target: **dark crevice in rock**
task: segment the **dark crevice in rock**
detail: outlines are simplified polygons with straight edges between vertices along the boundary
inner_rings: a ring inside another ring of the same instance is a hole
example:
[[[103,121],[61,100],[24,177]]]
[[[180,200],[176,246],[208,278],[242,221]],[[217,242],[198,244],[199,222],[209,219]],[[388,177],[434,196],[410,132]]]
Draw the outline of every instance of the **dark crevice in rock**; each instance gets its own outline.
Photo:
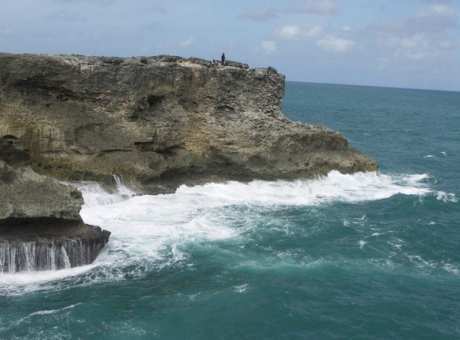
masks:
[[[166,157],[171,157],[178,153],[179,151],[184,150],[184,149],[183,145],[178,144],[172,145],[163,144],[163,145],[158,141],[146,141],[142,142],[135,142],[134,144],[137,150],[141,152],[154,152],[158,154],[162,155]]]
[[[77,100],[83,98],[71,90],[66,88],[61,85],[57,84],[53,84],[47,83],[45,78],[39,77],[24,79],[20,79],[15,83],[15,87],[22,93],[34,93],[38,95],[47,96],[52,96],[58,101],[66,101],[70,99]]]
[[[147,98],[147,102],[149,106],[149,108],[154,108],[159,105],[161,104],[165,97],[164,96],[154,95],[149,95]]]
[[[109,149],[101,150],[101,151],[97,153],[97,157],[99,157],[103,156],[107,154],[114,153],[125,153],[134,151],[131,149],[123,149],[119,148],[121,149]]]
[[[151,94],[138,100],[136,106],[129,115],[129,119],[133,121],[143,119],[148,120],[157,115],[162,106],[166,99],[164,95]]]
[[[157,154],[158,153],[168,158],[168,157],[172,157],[177,154],[180,150],[184,150],[182,146],[175,145],[171,145],[173,146],[159,147],[156,150]]]
[[[29,78],[17,80],[13,85],[22,95],[34,95],[39,97],[53,99],[57,102],[78,101],[97,101],[98,93],[92,93],[85,89],[79,92],[67,87],[65,83],[61,81],[51,80],[43,75],[36,75]],[[48,102],[45,106],[50,107],[52,103]]]
[[[0,160],[4,160],[6,162],[10,164],[23,164],[27,163],[30,159],[29,153],[27,149],[25,149],[21,142],[19,138],[13,135],[6,135],[0,138]]]

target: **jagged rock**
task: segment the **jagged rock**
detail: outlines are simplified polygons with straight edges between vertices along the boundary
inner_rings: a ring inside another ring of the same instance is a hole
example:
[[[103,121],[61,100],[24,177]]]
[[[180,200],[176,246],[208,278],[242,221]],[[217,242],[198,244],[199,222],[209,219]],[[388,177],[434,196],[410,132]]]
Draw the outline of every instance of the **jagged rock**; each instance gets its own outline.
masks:
[[[30,167],[22,166],[15,168],[0,159],[0,272],[12,272],[28,270],[46,270],[68,268],[88,264],[94,261],[98,254],[108,241],[110,233],[99,228],[86,225],[82,222],[79,214],[83,200],[80,192],[71,186],[63,184],[54,179],[35,173]],[[0,152],[0,158],[10,159],[14,164],[18,161],[15,155],[17,151],[22,155],[21,162],[28,156],[21,151],[7,148],[6,156]]]
[[[83,203],[83,200],[80,192],[71,186],[62,184],[56,180],[36,173],[29,167],[14,168],[0,160],[0,220],[13,219],[27,219],[42,218],[72,220],[80,220],[79,212]]]
[[[307,177],[325,174],[334,168],[345,173],[377,169],[376,163],[350,147],[343,136],[326,128],[291,122],[282,115],[281,102],[284,92],[284,76],[273,69],[249,69],[246,65],[232,62],[222,65],[201,60],[167,56],[124,58],[0,54],[0,138],[4,136],[16,138],[30,154],[34,169],[42,173],[73,180],[89,179],[98,180],[111,179],[113,174],[122,175],[125,180],[140,184],[154,191],[173,190],[178,184],[231,179],[241,180]]]

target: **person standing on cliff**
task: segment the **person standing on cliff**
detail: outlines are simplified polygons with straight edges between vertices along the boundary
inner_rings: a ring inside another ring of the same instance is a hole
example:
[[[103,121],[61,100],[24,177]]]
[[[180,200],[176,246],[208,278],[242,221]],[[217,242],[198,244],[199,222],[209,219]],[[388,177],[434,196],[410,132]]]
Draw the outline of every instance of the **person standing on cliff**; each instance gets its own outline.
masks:
[[[225,65],[226,57],[224,52],[221,57],[221,61],[222,65]]]

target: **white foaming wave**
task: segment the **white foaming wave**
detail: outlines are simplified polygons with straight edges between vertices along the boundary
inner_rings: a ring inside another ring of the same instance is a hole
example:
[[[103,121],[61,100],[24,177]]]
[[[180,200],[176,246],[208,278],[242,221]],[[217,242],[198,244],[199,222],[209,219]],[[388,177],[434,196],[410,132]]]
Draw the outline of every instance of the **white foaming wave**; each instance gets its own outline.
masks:
[[[317,205],[334,202],[341,202],[354,203],[386,199],[398,194],[423,196],[431,192],[424,182],[429,176],[425,174],[420,175],[392,176],[381,174],[375,172],[367,173],[358,173],[351,175],[343,174],[337,171],[332,171],[325,177],[314,180],[276,181],[272,182],[264,181],[254,181],[246,184],[238,182],[214,183],[194,187],[182,186],[177,190],[176,195],[194,195],[204,200],[222,204],[283,205],[307,205]]]
[[[436,199],[445,203],[458,203],[458,200],[455,194],[442,191],[438,191],[436,194]]]
[[[225,215],[217,208],[248,205],[257,206],[309,206],[335,202],[345,202],[352,203],[385,199],[398,194],[409,195],[426,195],[432,191],[422,182],[427,179],[428,175],[414,175],[394,177],[376,173],[359,173],[352,175],[345,175],[333,170],[328,176],[315,180],[279,181],[255,181],[248,183],[232,182],[207,184],[193,187],[180,186],[175,194],[134,196],[107,193],[97,185],[81,187],[85,202],[81,212],[82,217],[86,223],[99,225],[111,231],[116,239],[136,238],[156,240],[164,238],[177,240],[202,239],[218,240],[236,236],[235,230],[225,225]]]
[[[128,198],[136,195],[136,193],[127,187],[123,184],[118,184],[120,180],[117,176],[116,178],[115,176],[117,185],[115,193],[109,193],[105,190],[98,184],[94,182],[73,183],[82,193],[84,197],[86,205],[90,206],[109,205],[126,200]]]
[[[73,309],[81,304],[82,303],[78,303],[76,304],[71,305],[58,309],[46,310],[42,310],[29,314],[29,317],[35,316],[48,315],[55,314],[64,311],[68,310]]]
[[[290,181],[265,181],[213,183],[197,186],[181,186],[174,194],[133,196],[105,193],[99,186],[82,187],[85,204],[81,212],[82,217],[86,223],[100,226],[113,232],[110,245],[113,254],[118,254],[120,263],[150,259],[154,261],[162,260],[165,254],[175,257],[174,264],[187,257],[180,249],[183,244],[198,241],[217,241],[236,237],[242,232],[228,223],[228,211],[220,208],[235,206],[311,206],[336,202],[347,202],[352,203],[385,199],[397,194],[412,195],[426,195],[432,191],[423,183],[429,177],[425,175],[392,176],[375,173],[361,173],[346,175],[333,170],[329,175],[319,179]]]
[[[88,272],[97,266],[97,264],[90,265],[73,268],[54,271],[47,271],[25,272],[10,274],[0,274],[0,295],[16,295],[38,290],[46,289],[46,284],[55,281],[61,280],[65,278],[82,275],[84,273]]]
[[[385,199],[398,194],[424,196],[432,191],[426,184],[427,175],[390,176],[374,172],[346,175],[333,170],[327,176],[312,180],[280,181],[265,181],[214,183],[191,187],[183,185],[174,194],[137,196],[117,179],[117,192],[108,193],[95,183],[85,183],[80,186],[85,202],[80,214],[86,223],[99,226],[112,232],[107,249],[92,266],[54,272],[45,272],[18,274],[7,276],[0,276],[0,294],[13,285],[27,286],[24,291],[42,289],[43,284],[52,281],[60,280],[68,276],[80,275],[88,271],[98,270],[110,280],[124,277],[123,269],[129,266],[139,271],[139,265],[155,263],[157,267],[175,265],[186,260],[189,256],[183,246],[191,242],[218,241],[238,237],[243,231],[232,225],[228,208],[242,206],[314,206],[336,202],[354,203]]]
[[[249,285],[250,284],[245,283],[245,284],[234,286],[233,289],[236,293],[242,294],[247,292]]]

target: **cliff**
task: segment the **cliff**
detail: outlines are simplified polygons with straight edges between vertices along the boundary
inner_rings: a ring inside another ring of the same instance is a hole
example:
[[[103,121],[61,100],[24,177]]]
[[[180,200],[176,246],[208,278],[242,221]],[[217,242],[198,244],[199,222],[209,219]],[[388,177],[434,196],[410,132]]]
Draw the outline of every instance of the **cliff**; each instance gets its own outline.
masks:
[[[334,169],[347,173],[376,169],[376,163],[352,148],[343,136],[326,128],[291,122],[281,113],[281,103],[284,92],[284,76],[272,69],[250,69],[247,65],[230,62],[224,66],[202,60],[163,56],[143,58],[119,58],[72,56],[53,56],[0,54],[0,138],[14,140],[30,158],[32,166],[37,172],[67,180],[89,180],[111,181],[113,174],[121,175],[126,180],[151,192],[169,191],[184,183],[192,184],[213,180],[236,180],[294,178],[322,175]]]

